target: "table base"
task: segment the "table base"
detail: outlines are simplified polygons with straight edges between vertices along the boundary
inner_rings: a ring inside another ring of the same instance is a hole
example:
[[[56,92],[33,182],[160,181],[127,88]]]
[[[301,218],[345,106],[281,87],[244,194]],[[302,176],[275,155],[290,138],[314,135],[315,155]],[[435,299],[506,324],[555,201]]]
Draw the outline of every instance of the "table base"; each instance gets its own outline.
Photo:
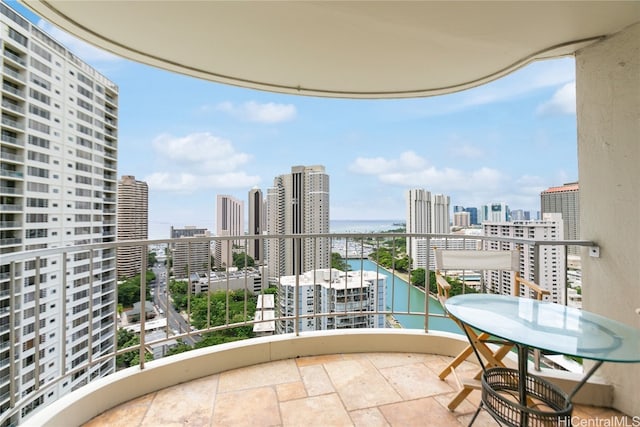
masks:
[[[497,421],[505,425],[514,427],[531,426],[551,426],[566,427],[571,425],[571,417],[573,406],[568,395],[556,386],[541,378],[533,375],[526,375],[526,386],[527,406],[519,404],[519,393],[520,387],[518,370],[503,368],[492,368],[485,371],[482,377],[482,404]]]

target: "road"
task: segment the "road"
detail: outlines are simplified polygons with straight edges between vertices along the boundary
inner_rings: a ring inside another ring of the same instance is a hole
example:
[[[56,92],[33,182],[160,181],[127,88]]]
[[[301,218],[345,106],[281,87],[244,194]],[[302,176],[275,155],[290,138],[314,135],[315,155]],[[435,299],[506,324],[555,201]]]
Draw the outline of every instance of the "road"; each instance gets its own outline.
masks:
[[[170,299],[170,294],[167,285],[167,272],[165,266],[156,263],[152,269],[156,277],[156,282],[151,287],[152,299],[159,311],[161,316],[166,317],[169,328],[175,334],[181,334],[190,331],[190,326],[184,318],[175,309]],[[201,339],[198,334],[188,335],[183,338],[184,344],[193,345]]]

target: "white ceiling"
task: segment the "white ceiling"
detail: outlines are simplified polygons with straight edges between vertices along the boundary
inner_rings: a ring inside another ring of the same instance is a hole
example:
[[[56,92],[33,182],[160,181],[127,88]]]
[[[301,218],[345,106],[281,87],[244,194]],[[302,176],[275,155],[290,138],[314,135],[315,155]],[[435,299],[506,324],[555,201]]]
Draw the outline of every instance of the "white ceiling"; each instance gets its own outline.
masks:
[[[640,1],[498,2],[468,1],[433,2],[369,1],[276,2],[264,1],[97,1],[24,1],[25,5],[64,30],[116,54],[139,62],[214,81],[265,90],[321,96],[367,98],[426,96],[457,91],[489,81],[537,59],[572,54],[578,49],[640,20]]]

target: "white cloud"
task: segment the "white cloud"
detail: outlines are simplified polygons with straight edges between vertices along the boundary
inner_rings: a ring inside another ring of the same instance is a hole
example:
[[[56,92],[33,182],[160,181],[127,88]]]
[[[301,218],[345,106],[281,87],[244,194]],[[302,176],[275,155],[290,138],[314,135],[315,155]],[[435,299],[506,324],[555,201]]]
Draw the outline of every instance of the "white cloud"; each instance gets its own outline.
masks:
[[[244,172],[236,172],[219,174],[199,175],[186,172],[155,172],[145,177],[144,181],[148,183],[149,187],[154,190],[163,191],[188,192],[193,192],[197,190],[210,189],[236,189],[249,188],[256,185],[261,179],[257,176],[252,176],[248,175]]]
[[[227,101],[217,104],[215,109],[229,114],[239,119],[251,122],[269,124],[279,123],[293,120],[296,116],[297,112],[295,105],[291,104],[280,104],[271,102],[262,104],[254,101],[245,102],[237,105]]]
[[[540,105],[537,109],[537,115],[543,115],[570,114],[576,114],[576,92],[575,81],[563,85],[563,86],[556,91],[550,100]]]
[[[120,61],[123,59],[108,52],[95,47],[67,33],[62,31],[44,20],[40,20],[37,25],[41,29],[64,46],[74,54],[87,63]]]
[[[401,153],[398,159],[386,159],[381,157],[371,158],[358,158],[348,167],[351,172],[367,175],[375,175],[381,183],[407,187],[423,187],[438,193],[445,193],[469,189],[488,190],[498,187],[506,178],[502,173],[494,169],[483,167],[476,170],[465,171],[452,168],[438,168],[428,164],[427,160],[411,151]]]
[[[250,161],[251,156],[245,153],[237,152],[230,141],[215,136],[209,133],[195,133],[180,137],[174,137],[170,135],[160,135],[152,143],[162,170],[152,173],[144,178],[153,190],[191,192],[201,189],[230,189],[251,187],[259,183],[261,177],[248,174],[238,169]]]
[[[416,170],[426,167],[426,163],[425,160],[412,151],[402,152],[399,159],[393,159],[389,160],[383,157],[367,158],[360,157],[355,159],[353,163],[349,167],[350,171],[360,174],[366,174],[370,175],[375,174],[379,174],[392,173],[397,170],[403,170],[412,169]]]
[[[153,142],[154,149],[164,158],[179,167],[185,167],[191,170],[196,169],[205,172],[229,172],[250,161],[250,154],[236,152],[230,141],[215,136],[209,133],[195,133],[180,137],[174,137],[170,135],[160,135]]]
[[[423,117],[441,116],[467,110],[476,107],[511,100],[540,89],[570,83],[575,77],[575,61],[568,58],[563,60],[549,61],[537,61],[513,73],[486,84],[447,96],[446,100],[438,99],[438,102],[433,102],[427,97],[413,113]]]

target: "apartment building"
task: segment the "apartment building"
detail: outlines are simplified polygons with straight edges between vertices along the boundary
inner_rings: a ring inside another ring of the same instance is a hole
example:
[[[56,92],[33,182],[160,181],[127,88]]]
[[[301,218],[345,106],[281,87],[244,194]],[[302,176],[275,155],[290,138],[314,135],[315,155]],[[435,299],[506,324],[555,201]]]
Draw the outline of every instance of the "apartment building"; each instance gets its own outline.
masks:
[[[450,232],[450,216],[449,211],[450,201],[450,197],[442,194],[434,194],[424,189],[410,189],[405,192],[406,208],[406,230],[408,234],[445,234]],[[427,241],[423,238],[407,238],[406,249],[412,260],[412,269],[426,268],[426,263],[430,255],[427,250]]]
[[[116,238],[116,215],[118,120],[118,87],[40,29],[33,25],[4,3],[0,3],[0,37],[2,85],[0,155],[0,256],[30,250],[61,247],[69,248],[61,255],[42,256],[38,262],[3,264],[0,257],[0,413],[27,394],[34,397],[9,423],[17,424],[34,411],[95,378],[114,372],[114,359],[105,360],[75,374],[70,379],[55,383],[56,379],[86,360],[114,350],[114,311],[116,304],[116,254],[114,249],[82,250],[80,244],[114,242]],[[9,372],[9,358],[20,360],[15,371]],[[62,265],[66,274],[59,274]]]
[[[193,237],[210,237],[210,233],[208,229],[204,228],[198,228],[194,226],[187,226],[183,228],[174,228],[172,225],[170,233],[171,239],[179,239],[184,238],[185,242],[173,243],[171,249],[172,268],[173,274],[176,279],[187,279],[191,273],[203,274],[210,271],[211,263],[211,245],[208,239],[205,241],[187,241],[186,238]]]
[[[258,188],[254,188],[249,191],[248,196],[248,236],[261,236],[266,229],[265,216],[265,204],[262,191]],[[265,241],[258,239],[248,240],[248,247],[247,249],[248,255],[252,257],[257,265],[261,265],[264,261],[265,255]]]
[[[579,191],[579,184],[575,182],[556,187],[552,187],[546,190],[541,193],[541,210],[542,214],[549,213],[561,213],[564,224],[564,240],[580,240],[580,214]],[[579,247],[571,246],[568,253],[575,255],[579,254]]]
[[[520,276],[534,282],[543,288],[550,291],[550,295],[544,298],[556,303],[564,304],[566,297],[566,280],[565,273],[566,267],[565,246],[542,245],[538,248],[532,244],[518,245],[512,242],[484,241],[484,249],[501,250],[520,249]],[[503,222],[483,222],[483,232],[485,236],[494,236],[514,238],[533,241],[546,241],[563,240],[564,233],[561,213],[544,214],[542,220]],[[485,286],[493,293],[512,294],[513,273],[492,271],[484,273]],[[521,295],[526,290],[521,289]]]
[[[217,195],[216,208],[216,235],[220,237],[237,236],[244,236],[244,202],[228,195]],[[244,253],[245,239],[238,239],[236,240],[221,240],[215,242],[214,255],[215,267],[228,267],[233,265],[233,257],[234,249],[242,249]]]
[[[508,205],[503,202],[498,202],[480,206],[479,221],[481,224],[486,221],[495,222],[502,222],[510,220],[510,213]]]
[[[384,314],[361,314],[357,312],[381,312],[385,310],[385,300],[386,276],[378,274],[373,271],[344,272],[334,269],[318,269],[306,272],[297,277],[294,275],[281,277],[278,292],[278,309],[282,316],[295,316],[295,306],[300,317],[298,324],[299,331],[308,331],[353,328],[383,328],[385,324]],[[295,320],[280,320],[276,326],[279,333],[294,333]],[[304,318],[305,315],[311,315],[315,313],[336,313],[336,316]],[[298,303],[294,303],[297,297]]]
[[[312,234],[329,234],[329,175],[325,173],[324,166],[316,165],[314,166],[293,166],[290,174],[281,175],[274,178],[274,185],[267,190],[267,235]],[[330,243],[328,238],[306,238],[301,240],[291,239],[270,239],[266,243],[266,256],[270,274],[276,277],[322,268],[328,268],[330,264]]]
[[[125,175],[118,181],[117,206],[117,241],[134,240],[148,240],[148,186],[146,182],[137,180],[132,175]],[[129,278],[141,273],[141,247],[127,246],[117,248],[117,278]]]

